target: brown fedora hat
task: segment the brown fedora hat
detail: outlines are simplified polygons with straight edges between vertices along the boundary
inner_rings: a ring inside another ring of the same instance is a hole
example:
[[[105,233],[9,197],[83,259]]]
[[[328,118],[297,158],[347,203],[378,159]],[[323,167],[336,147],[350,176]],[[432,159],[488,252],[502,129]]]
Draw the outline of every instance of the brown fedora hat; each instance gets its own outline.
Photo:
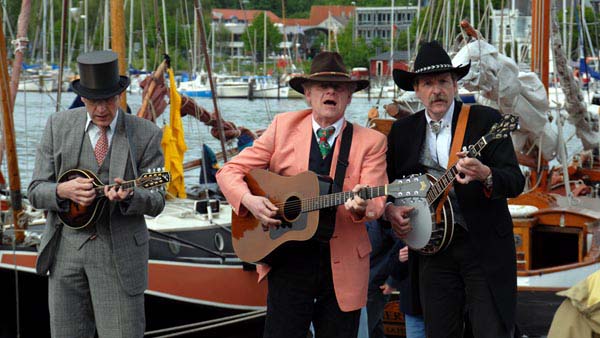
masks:
[[[470,64],[454,67],[450,57],[440,44],[436,41],[431,41],[422,44],[416,57],[412,72],[397,69],[393,70],[393,79],[397,86],[406,91],[414,91],[413,85],[416,78],[420,75],[444,73],[455,73],[459,80],[469,73]]]
[[[71,87],[74,92],[87,99],[98,100],[114,97],[124,91],[130,83],[129,77],[119,75],[118,62],[118,55],[112,51],[104,50],[106,51],[95,51],[79,55],[77,59],[80,78],[71,82]]]
[[[303,84],[306,82],[333,82],[356,83],[356,87],[355,92],[363,89],[369,86],[369,80],[356,80],[351,78],[347,71],[342,59],[341,55],[335,52],[324,51],[315,56],[311,65],[310,75],[306,76],[300,76],[292,78],[289,82],[290,87],[300,93],[304,94],[304,89]]]

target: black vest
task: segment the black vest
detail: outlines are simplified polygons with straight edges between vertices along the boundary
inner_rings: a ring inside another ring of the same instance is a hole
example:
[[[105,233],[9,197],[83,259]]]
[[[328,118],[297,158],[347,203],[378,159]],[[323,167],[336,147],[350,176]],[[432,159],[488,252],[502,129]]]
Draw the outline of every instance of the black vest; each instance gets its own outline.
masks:
[[[322,158],[317,139],[313,135],[311,144],[308,169],[319,175],[329,177],[335,145],[335,139],[328,154],[325,158]],[[321,209],[319,212],[319,225],[315,234],[312,239],[321,242],[328,242],[332,237],[335,227],[336,207],[328,209]],[[332,193],[332,191],[321,191],[321,194]]]

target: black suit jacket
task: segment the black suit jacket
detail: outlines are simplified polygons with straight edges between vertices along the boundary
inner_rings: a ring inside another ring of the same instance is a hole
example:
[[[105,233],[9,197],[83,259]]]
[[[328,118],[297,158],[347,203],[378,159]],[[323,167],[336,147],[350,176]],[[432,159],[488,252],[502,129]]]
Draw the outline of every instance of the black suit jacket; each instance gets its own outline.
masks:
[[[480,182],[471,182],[465,185],[455,182],[454,186],[460,207],[468,228],[468,239],[474,249],[473,256],[478,259],[484,270],[499,312],[504,323],[510,330],[514,326],[516,305],[516,262],[512,220],[509,213],[506,198],[517,196],[522,192],[525,180],[519,168],[511,138],[491,141],[482,151],[478,159],[492,169],[493,187],[491,196],[487,197],[484,192],[484,185]],[[389,181],[411,174],[424,172],[424,168],[418,163],[425,139],[426,125],[425,111],[420,111],[394,122],[388,137],[387,170]],[[489,131],[493,124],[500,120],[501,116],[497,110],[484,106],[472,105],[463,143],[464,147],[474,144]],[[411,275],[412,292],[418,294],[417,269],[416,259],[409,259]],[[462,106],[461,102],[455,102],[452,129],[453,137]],[[413,306],[418,306],[418,297],[412,297]],[[414,252],[409,257],[414,257],[418,254]]]

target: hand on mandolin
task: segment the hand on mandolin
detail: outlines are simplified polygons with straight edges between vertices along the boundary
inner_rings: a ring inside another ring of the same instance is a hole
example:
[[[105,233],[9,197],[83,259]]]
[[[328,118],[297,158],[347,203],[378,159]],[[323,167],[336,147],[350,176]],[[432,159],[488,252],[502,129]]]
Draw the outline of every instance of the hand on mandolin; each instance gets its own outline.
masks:
[[[116,185],[112,186],[107,186],[109,185],[104,186],[104,193],[107,198],[111,201],[121,201],[127,198],[134,191],[131,189],[125,189],[120,185],[125,181],[120,178],[114,178]]]
[[[56,193],[59,198],[64,199],[68,199],[78,204],[83,206],[87,206],[91,205],[94,200],[96,196],[95,190],[93,188],[93,179],[78,177],[65,182],[63,182],[58,184],[56,188]]]
[[[398,206],[391,204],[386,206],[384,213],[385,213],[385,218],[391,223],[394,233],[398,238],[402,239],[406,238],[409,233],[412,229],[409,216],[414,209],[414,207],[404,206]]]
[[[281,221],[274,218],[277,214],[278,208],[268,199],[262,196],[257,196],[250,193],[246,193],[242,198],[241,202],[256,219],[260,221],[264,231],[269,230],[269,227],[278,227],[281,225]]]
[[[344,205],[346,209],[352,213],[357,219],[361,219],[365,216],[365,212],[367,207],[367,201],[361,198],[358,194],[362,188],[367,187],[363,185],[357,184],[352,190],[354,196],[346,201]]]

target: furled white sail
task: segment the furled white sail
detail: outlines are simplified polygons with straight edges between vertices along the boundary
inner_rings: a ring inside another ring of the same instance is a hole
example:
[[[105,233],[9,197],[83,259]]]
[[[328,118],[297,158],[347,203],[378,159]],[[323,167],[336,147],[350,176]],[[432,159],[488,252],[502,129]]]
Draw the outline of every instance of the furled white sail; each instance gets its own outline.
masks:
[[[552,160],[556,154],[558,137],[548,120],[547,113],[549,109],[547,94],[539,78],[532,72],[524,72],[520,71],[514,60],[498,52],[497,48],[483,40],[474,40],[462,47],[453,59],[453,65],[457,65],[471,63],[471,71],[460,81],[467,90],[478,91],[483,97],[478,97],[478,102],[487,105],[498,108],[502,114],[511,114],[519,116],[520,130],[513,133],[513,140],[516,148],[526,153],[529,149],[524,149],[527,144],[538,145],[545,160]]]

